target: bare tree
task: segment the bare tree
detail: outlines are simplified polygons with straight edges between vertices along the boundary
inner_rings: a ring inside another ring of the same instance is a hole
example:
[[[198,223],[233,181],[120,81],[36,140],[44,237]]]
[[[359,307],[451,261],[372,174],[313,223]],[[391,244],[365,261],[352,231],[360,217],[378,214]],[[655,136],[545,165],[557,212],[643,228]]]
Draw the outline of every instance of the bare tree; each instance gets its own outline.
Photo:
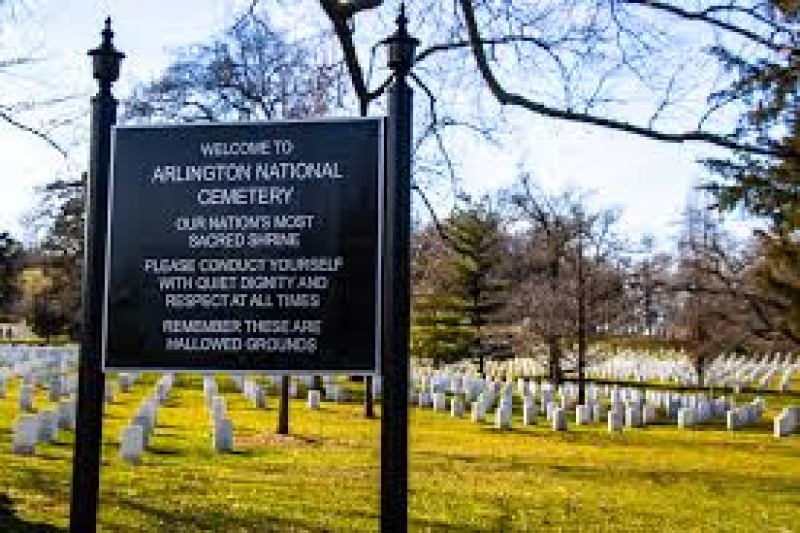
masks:
[[[466,88],[486,91],[501,106],[522,109],[541,116],[617,130],[663,142],[698,142],[754,153],[773,155],[787,151],[770,135],[753,138],[723,118],[729,106],[739,100],[736,94],[723,91],[736,81],[716,60],[723,51],[745,48],[751,56],[778,60],[798,47],[791,13],[751,0],[702,0],[696,9],[679,2],[640,0],[561,0],[553,2],[535,2],[527,0],[459,0],[453,3],[430,0],[409,3],[415,33],[424,42],[417,56],[416,80],[439,108]],[[355,93],[362,111],[380,97],[389,80],[383,78],[372,84],[374,48],[366,47],[355,31],[355,20],[362,17],[379,38],[391,33],[391,3],[377,9],[380,2],[318,0],[334,31]],[[682,116],[681,105],[700,100],[699,111],[691,116]]]
[[[675,310],[674,320],[679,329],[679,334],[686,342],[688,353],[694,362],[698,383],[702,386],[706,367],[713,358],[726,350],[751,351],[767,349],[795,349],[800,339],[792,325],[784,320],[783,305],[792,305],[770,291],[765,291],[759,280],[760,269],[764,263],[762,256],[764,251],[757,242],[739,243],[723,230],[711,210],[698,204],[690,204],[684,216],[684,226],[677,269],[665,288],[672,293]]]
[[[180,122],[301,118],[326,115],[341,104],[343,85],[340,65],[324,63],[314,53],[314,40],[293,41],[272,26],[264,13],[254,13],[243,17],[210,44],[189,47],[181,51],[176,59],[155,82],[137,87],[124,103],[124,119],[129,120],[155,120]]]
[[[570,257],[570,246],[582,232],[576,221],[583,205],[582,192],[569,190],[559,195],[549,195],[534,182],[528,174],[522,173],[512,188],[504,192],[505,201],[512,219],[528,225],[516,261],[517,284],[512,297],[512,305],[517,308],[524,323],[533,328],[540,334],[548,348],[548,372],[551,382],[558,384],[562,378],[562,338],[572,331],[573,320],[576,315],[575,302],[564,289],[568,279],[564,272]]]
[[[578,232],[572,245],[574,261],[574,292],[577,309],[575,319],[575,332],[578,341],[577,358],[577,371],[579,387],[579,404],[585,404],[585,373],[588,346],[593,332],[597,332],[601,323],[616,319],[623,312],[624,306],[619,305],[629,296],[625,294],[624,273],[616,267],[621,257],[627,250],[627,243],[616,233],[616,224],[619,219],[619,211],[614,209],[601,209],[587,213],[579,207],[575,222]]]

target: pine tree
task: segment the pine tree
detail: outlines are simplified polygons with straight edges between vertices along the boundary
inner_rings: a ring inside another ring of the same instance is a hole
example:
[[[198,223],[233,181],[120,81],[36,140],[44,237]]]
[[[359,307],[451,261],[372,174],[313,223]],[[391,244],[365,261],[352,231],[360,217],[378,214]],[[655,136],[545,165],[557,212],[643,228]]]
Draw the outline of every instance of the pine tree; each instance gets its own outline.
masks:
[[[497,333],[497,328],[490,327],[496,324],[499,311],[505,306],[508,282],[503,273],[507,254],[505,247],[506,240],[499,215],[484,206],[475,206],[456,213],[450,220],[450,236],[455,252],[452,263],[452,278],[448,291],[458,302],[457,306],[464,315],[466,324],[472,334],[472,344],[469,351],[471,358],[478,361],[480,374],[484,374],[485,360],[499,355],[508,350],[507,345]]]
[[[434,363],[451,362],[468,358],[478,361],[480,373],[484,373],[485,360],[510,349],[497,334],[494,326],[499,311],[505,306],[507,282],[504,273],[507,254],[505,248],[506,238],[498,215],[482,204],[457,211],[436,231],[429,230],[417,236],[415,291],[412,307],[412,354],[431,359]]]
[[[0,314],[8,314],[11,306],[19,295],[18,278],[22,262],[22,245],[18,242],[5,231],[0,234]]]
[[[459,300],[443,294],[419,294],[414,299],[412,310],[411,351],[419,357],[429,359],[436,365],[458,361],[468,356],[470,348],[474,342],[474,335],[468,323]]]

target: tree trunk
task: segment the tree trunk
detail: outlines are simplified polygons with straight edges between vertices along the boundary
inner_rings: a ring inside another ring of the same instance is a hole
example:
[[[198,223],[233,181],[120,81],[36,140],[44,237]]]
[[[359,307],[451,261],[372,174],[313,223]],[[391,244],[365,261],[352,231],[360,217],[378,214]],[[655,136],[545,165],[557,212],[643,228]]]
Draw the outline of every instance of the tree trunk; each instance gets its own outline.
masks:
[[[561,369],[560,365],[561,357],[561,353],[559,340],[560,340],[558,335],[551,335],[547,337],[547,342],[549,350],[549,378],[552,384],[557,387],[561,382]]]
[[[697,376],[697,387],[704,387],[704,370],[705,362],[703,357],[698,356],[695,360],[695,368]]]
[[[322,377],[318,375],[314,375],[316,376],[313,376],[313,385],[312,383],[313,390],[322,391],[323,387]]]
[[[289,435],[289,394],[290,376],[284,374],[281,378],[280,400],[279,407],[279,417],[277,433],[281,435]]]
[[[479,373],[481,377],[485,377],[485,361],[484,352],[482,348],[480,337],[480,328],[478,328],[476,332],[475,345],[475,349],[477,353],[479,362]]]
[[[586,290],[585,275],[583,265],[583,245],[582,238],[579,238],[578,247],[578,266],[577,270],[578,282],[578,382],[579,386],[578,397],[578,401],[579,405],[585,405],[586,394],[585,391],[585,374],[587,343],[586,312]]]

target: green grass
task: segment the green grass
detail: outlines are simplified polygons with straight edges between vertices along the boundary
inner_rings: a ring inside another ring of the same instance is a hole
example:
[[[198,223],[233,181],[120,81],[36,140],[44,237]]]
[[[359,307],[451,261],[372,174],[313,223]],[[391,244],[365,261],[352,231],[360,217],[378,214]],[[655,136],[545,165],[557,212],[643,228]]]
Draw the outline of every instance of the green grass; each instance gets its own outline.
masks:
[[[721,421],[695,430],[680,430],[668,424],[611,435],[602,426],[570,427],[570,432],[557,434],[543,425],[529,427],[503,431],[444,414],[413,410],[410,423],[410,526],[413,531],[736,531],[779,532],[800,531],[800,435],[781,440],[772,438],[770,421],[733,433],[725,431]],[[141,465],[133,467],[118,460],[117,436],[145,394],[154,387],[152,375],[106,408],[100,514],[102,532],[152,532],[377,531],[379,502],[379,421],[363,419],[361,405],[324,403],[321,412],[310,412],[300,400],[292,402],[292,438],[276,439],[277,409],[273,390],[266,410],[256,410],[232,389],[230,380],[220,379],[236,435],[236,453],[216,456],[210,449],[209,420],[202,398],[200,377],[180,376],[167,404],[159,412],[159,426]],[[62,528],[67,525],[72,435],[64,432],[60,443],[38,447],[36,457],[21,457],[10,454],[10,425],[16,414],[16,382],[0,405],[0,494],[10,498],[15,516],[0,516],[0,531],[43,531],[44,522]],[[787,402],[771,396],[770,415]]]

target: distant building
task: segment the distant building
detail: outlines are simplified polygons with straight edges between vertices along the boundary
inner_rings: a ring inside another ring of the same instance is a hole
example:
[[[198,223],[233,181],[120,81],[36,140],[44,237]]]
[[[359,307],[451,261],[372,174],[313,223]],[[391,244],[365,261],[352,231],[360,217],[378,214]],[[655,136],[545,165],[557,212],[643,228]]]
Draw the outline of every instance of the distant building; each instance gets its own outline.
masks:
[[[10,341],[30,338],[34,336],[33,333],[27,324],[23,321],[14,323],[10,322],[0,322],[0,341]]]

